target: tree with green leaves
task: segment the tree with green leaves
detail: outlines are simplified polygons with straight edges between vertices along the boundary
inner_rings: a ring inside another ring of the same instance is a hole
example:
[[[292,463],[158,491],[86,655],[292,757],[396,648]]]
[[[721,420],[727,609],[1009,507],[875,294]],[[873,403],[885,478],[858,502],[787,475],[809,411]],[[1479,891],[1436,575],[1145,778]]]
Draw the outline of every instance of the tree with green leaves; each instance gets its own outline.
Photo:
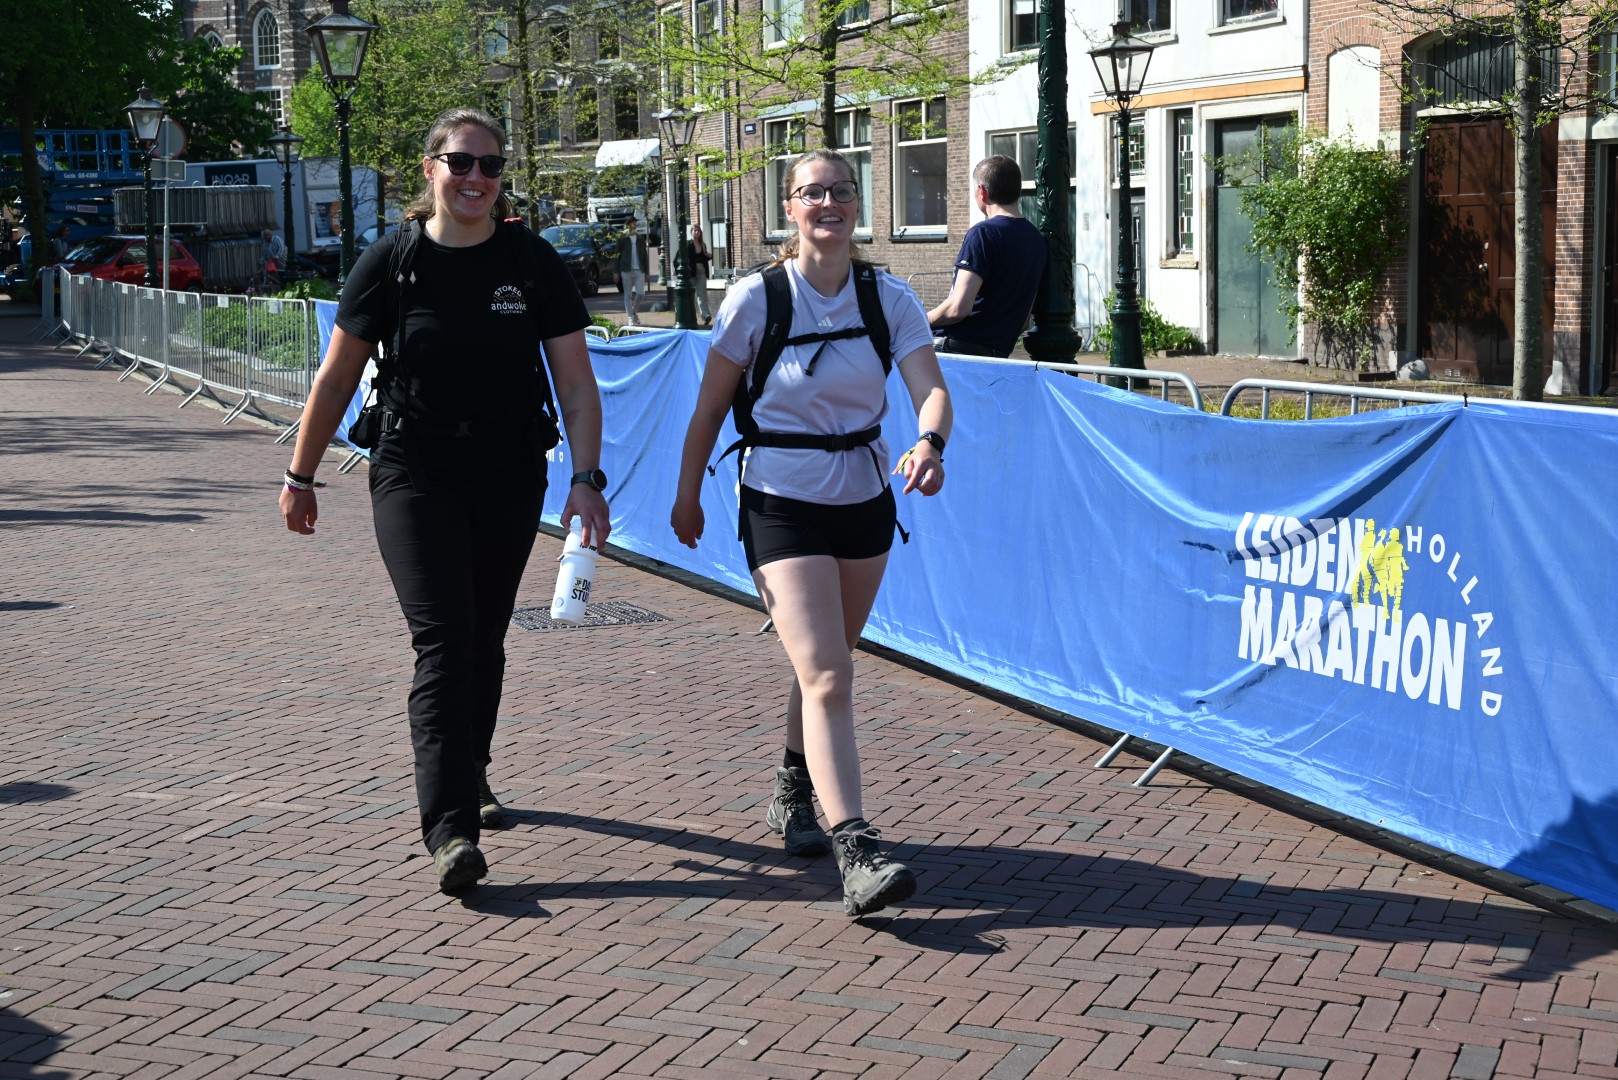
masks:
[[[649,70],[664,72],[664,99],[701,110],[727,110],[744,101],[754,114],[810,101],[816,108],[804,116],[805,128],[818,128],[822,145],[837,146],[837,111],[853,102],[944,96],[998,80],[1012,68],[996,64],[975,75],[937,46],[941,36],[966,33],[966,4],[961,0],[890,0],[886,11],[877,12],[870,0],[782,0],[755,11],[727,12],[721,26],[718,0],[696,0],[694,20],[688,23],[673,11],[660,18],[658,39],[648,43],[644,54]],[[734,172],[755,170],[779,150],[766,147],[752,160],[738,158]]]
[[[1409,161],[1394,151],[1364,149],[1358,142],[1290,128],[1246,154],[1220,160],[1216,165],[1225,181],[1239,188],[1241,208],[1253,225],[1250,249],[1272,263],[1274,281],[1294,326],[1310,325],[1329,365],[1365,369],[1373,355],[1380,286],[1389,267],[1405,253]]]
[[[0,120],[16,127],[23,148],[33,147],[39,127],[126,127],[122,107],[135,97],[142,83],[152,80],[180,37],[179,15],[167,0],[54,0],[50,3],[9,4],[0,39],[0,104]],[[21,154],[24,204],[34,252],[48,251],[43,175],[33,153]]]
[[[1419,106],[1437,105],[1478,115],[1503,118],[1513,139],[1515,154],[1515,277],[1512,397],[1521,401],[1541,398],[1545,329],[1542,306],[1545,298],[1541,158],[1542,129],[1566,114],[1610,106],[1613,88],[1596,76],[1596,62],[1618,31],[1618,0],[1501,0],[1492,4],[1470,0],[1368,0],[1385,31],[1407,41],[1438,33],[1446,40],[1479,46],[1489,59],[1511,64],[1509,80],[1491,80],[1488,62],[1465,69],[1457,65],[1439,74],[1413,57],[1406,58],[1399,86],[1407,101]]]
[[[369,43],[359,83],[352,98],[350,149],[353,162],[375,168],[381,176],[397,184],[407,199],[423,185],[419,167],[424,137],[434,120],[448,108],[491,105],[484,76],[486,64],[476,30],[483,18],[466,0],[363,0],[351,6],[352,13],[377,25]],[[318,70],[298,83],[291,96],[291,127],[305,139],[301,152],[308,157],[335,157],[339,151],[334,103]],[[382,224],[384,209],[378,200],[378,226]]]
[[[273,120],[263,106],[264,95],[239,90],[234,79],[241,57],[241,48],[215,46],[205,38],[191,38],[179,42],[171,63],[159,65],[150,82],[156,95],[167,103],[168,116],[185,128],[188,141],[187,158],[200,161],[224,160],[256,153],[274,132]]]

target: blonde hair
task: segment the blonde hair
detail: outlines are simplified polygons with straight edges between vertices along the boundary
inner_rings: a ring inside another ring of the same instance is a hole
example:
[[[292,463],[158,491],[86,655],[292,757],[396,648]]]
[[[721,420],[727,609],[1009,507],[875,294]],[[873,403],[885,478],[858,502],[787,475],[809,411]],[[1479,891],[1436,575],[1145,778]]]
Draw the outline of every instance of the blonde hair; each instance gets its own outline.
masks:
[[[782,201],[790,199],[790,192],[794,190],[794,179],[800,168],[815,161],[828,162],[840,167],[851,182],[857,180],[855,171],[849,160],[835,149],[817,148],[800,154],[788,165],[783,177]],[[799,233],[793,230],[780,245],[775,263],[780,264],[796,258],[799,252]],[[851,238],[849,246],[851,258],[859,258],[860,248]]]
[[[438,153],[456,131],[463,127],[471,126],[481,128],[493,137],[502,153],[506,150],[506,133],[502,125],[490,114],[480,109],[461,107],[448,110],[440,115],[430,127],[426,137],[423,157],[429,157]],[[405,218],[426,220],[432,217],[436,210],[433,188],[429,185],[411,203],[405,212]],[[497,196],[490,216],[497,221],[514,215],[514,210],[508,197],[502,189]]]

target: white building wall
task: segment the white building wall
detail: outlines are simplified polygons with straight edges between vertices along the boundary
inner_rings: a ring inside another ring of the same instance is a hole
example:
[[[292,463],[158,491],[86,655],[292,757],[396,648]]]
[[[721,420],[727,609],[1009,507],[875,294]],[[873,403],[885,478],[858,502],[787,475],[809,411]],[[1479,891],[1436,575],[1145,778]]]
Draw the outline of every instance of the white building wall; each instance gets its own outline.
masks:
[[[1210,259],[1214,173],[1209,167],[1217,121],[1290,112],[1302,116],[1307,33],[1307,0],[1275,0],[1273,12],[1251,13],[1267,4],[1250,0],[1156,0],[1159,8],[1171,4],[1171,29],[1143,35],[1156,45],[1141,102],[1145,136],[1143,293],[1167,319],[1193,328],[1206,342],[1216,333],[1212,265]],[[1107,317],[1102,298],[1114,288],[1117,227],[1108,113],[1095,111],[1102,103],[1099,81],[1087,50],[1109,38],[1118,0],[1088,0],[1078,5],[1068,4],[1068,115],[1075,128],[1075,318],[1088,344],[1088,326]],[[1004,79],[973,91],[971,133],[973,161],[986,155],[994,133],[1038,129],[1037,65],[1031,61]],[[1193,168],[1193,251],[1176,252],[1173,110],[1191,108],[1195,150]],[[971,66],[976,72],[1004,62],[1014,0],[970,0]],[[1024,162],[1025,179],[1032,181],[1032,161]],[[963,196],[970,179],[961,178]]]

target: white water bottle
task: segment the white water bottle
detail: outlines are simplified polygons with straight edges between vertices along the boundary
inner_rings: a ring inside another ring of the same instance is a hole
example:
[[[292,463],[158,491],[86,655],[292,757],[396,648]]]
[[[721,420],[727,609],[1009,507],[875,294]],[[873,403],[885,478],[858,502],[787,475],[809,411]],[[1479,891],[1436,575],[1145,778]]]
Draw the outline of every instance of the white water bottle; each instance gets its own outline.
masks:
[[[584,618],[589,599],[598,556],[598,548],[583,545],[581,522],[575,519],[565,540],[562,554],[559,558],[560,568],[549,615],[553,621],[569,624],[580,624]]]

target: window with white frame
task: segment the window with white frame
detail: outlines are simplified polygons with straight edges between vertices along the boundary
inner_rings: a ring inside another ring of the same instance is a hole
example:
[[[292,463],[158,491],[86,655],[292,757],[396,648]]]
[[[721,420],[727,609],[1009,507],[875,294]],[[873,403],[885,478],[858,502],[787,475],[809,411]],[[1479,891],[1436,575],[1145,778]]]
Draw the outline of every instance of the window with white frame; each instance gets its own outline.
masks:
[[[201,35],[204,41],[211,47],[217,49],[223,47],[223,38],[218,34],[210,29]]]
[[[855,225],[858,230],[867,231],[871,229],[871,120],[869,109],[840,110],[836,115],[836,137],[835,148],[848,159],[861,194],[859,216]]]
[[[1131,186],[1137,187],[1144,186],[1144,176],[1146,169],[1146,155],[1145,122],[1143,117],[1133,116],[1130,122],[1126,144],[1127,160]],[[1109,125],[1111,133],[1110,147],[1112,163],[1109,172],[1114,186],[1117,186],[1117,160],[1119,128],[1118,120],[1115,116]]]
[[[536,140],[541,143],[557,143],[560,138],[560,95],[557,89],[542,89],[535,92],[535,110],[534,127]]]
[[[278,20],[272,11],[267,9],[260,12],[254,23],[254,47],[255,67],[259,69],[278,68],[281,63],[281,46]]]
[[[1008,54],[1038,48],[1037,33],[1038,19],[1037,0],[1003,0],[1005,7],[1005,41],[1003,52]]]
[[[484,54],[486,59],[495,60],[505,57],[509,52],[510,44],[505,20],[493,20],[485,31],[484,40]]]
[[[1172,30],[1172,0],[1122,0],[1122,12],[1124,20],[1129,23],[1132,31],[1136,33],[1158,33]]]
[[[1195,251],[1195,191],[1193,185],[1195,139],[1192,108],[1172,110],[1171,123],[1174,142],[1172,157],[1172,208],[1174,227],[1171,233],[1170,251],[1174,255],[1192,255]]]
[[[274,125],[278,130],[286,121],[286,99],[287,91],[279,87],[269,87],[258,92],[262,95],[259,101],[260,106],[271,119]]]
[[[717,46],[717,38],[722,26],[722,9],[719,0],[694,0],[692,11],[692,25],[694,44],[698,50],[714,50]],[[716,95],[722,92],[722,82],[718,77],[718,69],[712,65],[699,64],[694,66],[693,81],[699,94]]]
[[[1019,202],[1019,207],[1024,216],[1037,224],[1042,219],[1037,202],[1038,133],[1036,129],[993,133],[988,136],[987,148],[990,155],[1002,155],[1013,158],[1017,162],[1022,175],[1022,195]],[[1076,167],[1076,127],[1069,124],[1067,143],[1067,161],[1069,174],[1070,220],[1076,211],[1076,181],[1072,174]]]
[[[697,171],[699,188],[699,217],[704,229],[705,238],[711,254],[710,272],[716,272],[730,263],[728,247],[728,183],[709,174],[723,168],[723,158],[706,157],[699,162]]]
[[[1279,0],[1219,0],[1221,24],[1228,24],[1262,20],[1276,17],[1279,13]]]
[[[805,121],[799,117],[777,120],[766,120],[764,126],[765,143],[774,155],[766,167],[765,214],[767,232],[774,234],[786,233],[788,229],[783,203],[786,196],[785,185],[786,170],[793,157],[805,150]]]
[[[800,32],[803,19],[804,9],[803,0],[764,0],[764,45],[768,47],[796,38]]]
[[[839,5],[835,17],[836,26],[847,28],[870,22],[870,7],[869,0],[831,0]]]
[[[1609,33],[1601,37],[1597,46],[1596,64],[1598,93],[1607,110],[1618,108],[1618,33]]]
[[[894,199],[895,229],[943,230],[947,227],[948,179],[945,98],[895,102]]]
[[[664,55],[684,44],[684,27],[679,6],[671,5],[660,10],[658,16],[658,32]],[[679,103],[684,96],[684,70],[681,64],[665,62],[660,73],[660,98],[665,107],[671,107]]]

